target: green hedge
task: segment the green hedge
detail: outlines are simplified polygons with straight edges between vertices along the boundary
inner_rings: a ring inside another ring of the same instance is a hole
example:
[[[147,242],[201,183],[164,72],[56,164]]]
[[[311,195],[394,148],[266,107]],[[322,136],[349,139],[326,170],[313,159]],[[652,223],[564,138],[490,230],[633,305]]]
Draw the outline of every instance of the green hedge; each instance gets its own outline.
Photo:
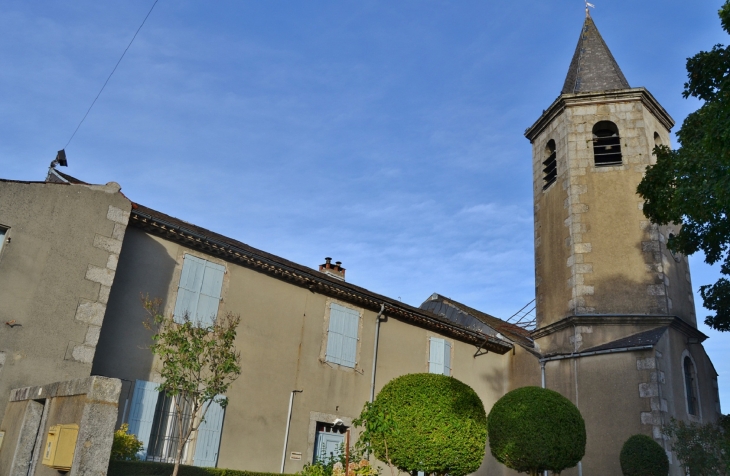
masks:
[[[171,476],[174,465],[168,463],[146,462],[118,461],[111,460],[109,466],[107,476]],[[178,474],[180,476],[280,476],[280,473],[272,473],[214,468],[206,468],[191,466],[181,465]]]
[[[667,476],[669,471],[669,463],[667,455],[662,447],[651,437],[642,434],[638,434],[630,437],[623,445],[620,455],[620,462],[623,474],[626,476]]]

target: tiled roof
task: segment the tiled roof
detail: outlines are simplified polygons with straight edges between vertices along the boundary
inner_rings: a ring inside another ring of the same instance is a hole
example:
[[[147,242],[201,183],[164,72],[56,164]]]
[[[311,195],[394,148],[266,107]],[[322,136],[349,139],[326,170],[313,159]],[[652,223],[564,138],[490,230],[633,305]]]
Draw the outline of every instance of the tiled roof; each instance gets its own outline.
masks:
[[[419,307],[422,309],[427,310],[453,321],[469,327],[474,327],[491,334],[500,333],[508,339],[521,345],[529,347],[534,347],[530,334],[527,330],[498,318],[490,315],[435,293]],[[487,329],[483,328],[487,325]],[[488,329],[492,329],[491,333]]]
[[[591,17],[586,16],[575,52],[562,90],[562,94],[593,92],[630,88],[629,84],[595,25]]]
[[[652,346],[656,345],[669,326],[665,326],[638,333],[604,344],[580,351],[581,353],[611,350],[625,348],[648,346]]]

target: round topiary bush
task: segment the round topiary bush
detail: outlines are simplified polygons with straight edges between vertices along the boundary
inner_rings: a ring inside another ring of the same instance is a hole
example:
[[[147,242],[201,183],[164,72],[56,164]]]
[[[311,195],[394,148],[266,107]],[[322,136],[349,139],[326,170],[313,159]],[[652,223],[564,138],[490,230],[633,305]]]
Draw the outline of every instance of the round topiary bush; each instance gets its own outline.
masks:
[[[668,458],[664,450],[655,440],[648,436],[642,434],[638,434],[630,437],[623,445],[620,455],[620,462],[623,475],[628,476],[667,476],[669,471],[669,463]]]
[[[524,387],[509,392],[494,404],[488,418],[488,431],[490,450],[496,459],[511,469],[536,475],[541,471],[548,470],[558,473],[567,468],[575,466],[582,458],[585,452],[586,436],[584,420],[575,405],[557,392],[537,387]]]
[[[368,403],[355,424],[366,427],[360,438],[361,442],[368,443],[377,458],[405,472],[422,471],[426,473],[448,474],[452,476],[462,476],[476,471],[483,460],[486,442],[486,415],[482,402],[472,388],[454,378],[436,374],[408,374],[390,381],[380,392],[372,404]]]

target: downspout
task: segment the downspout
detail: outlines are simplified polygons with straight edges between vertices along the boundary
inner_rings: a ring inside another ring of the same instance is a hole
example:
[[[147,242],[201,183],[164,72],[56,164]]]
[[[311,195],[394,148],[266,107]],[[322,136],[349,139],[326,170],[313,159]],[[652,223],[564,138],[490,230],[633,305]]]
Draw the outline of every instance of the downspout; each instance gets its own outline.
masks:
[[[293,401],[295,393],[300,393],[304,390],[292,390],[290,396],[290,397],[285,435],[280,473],[283,474],[285,465],[286,457],[286,453],[288,444],[288,440],[290,428],[291,418],[292,413]]]
[[[374,342],[373,361],[371,377],[370,400],[368,400],[372,403],[374,399],[375,391],[375,383],[376,369],[378,350],[379,336],[379,332],[382,314],[383,314],[385,307],[384,303],[382,303],[381,308],[376,318],[376,325]]]

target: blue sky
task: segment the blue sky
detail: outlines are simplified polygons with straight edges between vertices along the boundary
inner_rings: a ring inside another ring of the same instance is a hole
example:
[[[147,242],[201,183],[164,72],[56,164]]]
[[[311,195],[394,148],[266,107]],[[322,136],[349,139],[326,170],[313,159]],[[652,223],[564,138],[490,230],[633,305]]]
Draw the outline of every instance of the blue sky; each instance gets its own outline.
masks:
[[[68,149],[69,173],[93,183],[119,182],[130,199],[314,268],[328,255],[345,265],[349,281],[417,306],[435,291],[505,319],[532,299],[534,292],[530,145],[522,133],[559,94],[584,17],[582,0],[549,0],[538,2],[434,1],[230,1],[202,2],[161,0]],[[7,1],[0,14],[0,87],[4,93],[0,108],[0,177],[40,181],[56,151],[64,146],[153,1]],[[686,58],[717,43],[729,43],[717,17],[719,0],[596,0],[592,16],[631,85],[647,87],[679,124],[699,103],[681,98]],[[701,327],[711,338],[704,344],[717,367],[724,412],[730,407],[730,336]],[[694,255],[691,259],[694,286],[714,282],[719,272]],[[708,313],[698,308],[699,320]]]

